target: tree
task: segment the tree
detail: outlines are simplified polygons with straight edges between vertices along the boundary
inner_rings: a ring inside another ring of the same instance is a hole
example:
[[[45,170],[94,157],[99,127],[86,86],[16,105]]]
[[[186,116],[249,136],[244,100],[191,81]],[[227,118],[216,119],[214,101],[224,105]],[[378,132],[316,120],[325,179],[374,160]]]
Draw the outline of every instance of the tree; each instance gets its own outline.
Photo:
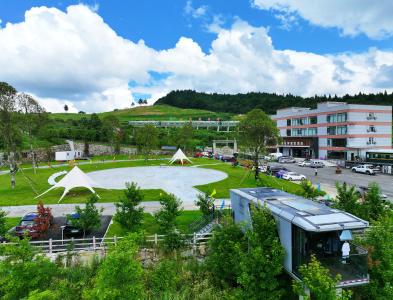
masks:
[[[135,131],[135,136],[134,134],[135,141],[138,151],[144,155],[146,160],[147,160],[153,149],[155,149],[158,145],[158,132],[157,128],[152,125],[147,125],[145,126],[140,128],[136,128]]]
[[[98,196],[94,194],[86,201],[85,209],[79,206],[75,206],[75,211],[79,216],[79,218],[72,218],[73,225],[83,230],[83,237],[85,237],[86,231],[92,230],[100,227],[101,223],[101,214],[104,208],[98,209],[95,204],[98,202]]]
[[[257,179],[259,176],[259,156],[264,153],[265,153],[268,146],[276,146],[280,140],[280,136],[279,131],[274,121],[265,113],[259,109],[255,109],[246,114],[246,115],[239,123],[238,127],[240,142],[246,149],[250,150],[253,154],[254,165],[255,171],[255,178]]]
[[[301,275],[302,281],[294,281],[293,286],[294,292],[300,296],[302,296],[307,300],[313,299],[322,300],[349,300],[352,292],[343,290],[340,296],[337,292],[336,287],[341,278],[339,274],[334,278],[331,277],[328,269],[324,268],[317,259],[312,255],[310,263],[300,266],[299,271]]]
[[[161,194],[159,201],[161,205],[161,209],[155,214],[155,218],[160,227],[160,231],[165,234],[164,241],[164,245],[166,249],[172,251],[180,248],[183,244],[182,238],[176,227],[177,223],[176,221],[177,217],[181,214],[182,210],[181,206],[182,204],[181,200],[177,198],[172,194]]]
[[[120,145],[122,138],[123,134],[120,122],[118,118],[117,118],[113,115],[108,115],[103,118],[102,125],[102,131],[103,131],[107,141],[111,143],[113,145],[115,154],[119,154],[120,152]]]
[[[284,250],[280,243],[277,231],[276,223],[270,211],[265,207],[251,207],[251,212],[252,228],[249,228],[246,233],[247,245],[247,250],[240,253],[240,273],[238,279],[238,283],[242,286],[243,296],[246,299],[279,299],[283,293],[279,286],[278,276],[282,273],[284,256]]]
[[[195,205],[199,207],[199,209],[202,213],[205,216],[209,216],[214,210],[214,198],[209,196],[208,194],[198,194],[197,196],[197,200],[195,201]]]
[[[69,109],[68,105],[66,103],[64,106],[64,111],[67,113]]]
[[[337,208],[355,215],[359,215],[359,211],[360,205],[358,199],[359,201],[359,196],[356,190],[356,186],[350,186],[349,188],[345,181],[341,186],[338,182],[336,184],[337,194],[335,206]]]
[[[144,299],[144,287],[143,283],[144,277],[144,272],[141,264],[138,258],[138,253],[139,247],[137,242],[138,237],[134,235],[130,235],[121,240],[117,245],[112,248],[99,268],[95,281],[95,286],[91,292],[86,292],[88,298],[101,300],[111,299],[115,300],[140,299]]]
[[[45,113],[45,109],[39,105],[39,104],[33,97],[29,95],[24,93],[17,94],[17,104],[19,109],[22,113],[22,119],[21,126],[24,131],[28,133],[33,168],[35,173],[37,168],[36,156],[34,152],[33,144],[33,140],[37,135],[42,127],[44,126],[47,121],[47,117]]]
[[[301,196],[307,199],[309,199],[315,201],[316,199],[320,194],[318,190],[314,187],[311,181],[307,180],[303,180],[300,185],[301,185],[302,190],[301,192]]]
[[[382,198],[380,188],[377,183],[371,183],[368,188],[368,190],[365,196],[364,202],[362,206],[363,215],[361,216],[364,218],[371,221],[375,221],[377,220],[384,215],[389,208],[388,206]]]
[[[369,252],[368,258],[369,264],[370,284],[362,288],[362,294],[366,297],[363,299],[379,299],[384,300],[393,299],[393,231],[391,230],[393,227],[393,215],[392,211],[388,211],[385,216],[383,216],[377,221],[373,225],[366,233],[364,244],[368,248]]]
[[[7,156],[10,170],[11,180],[11,188],[14,189],[16,184],[16,180],[15,176],[17,171],[16,154],[18,143],[18,139],[20,143],[20,134],[18,126],[18,122],[16,108],[16,97],[17,91],[11,86],[4,82],[0,82],[0,139],[1,137]]]
[[[138,207],[142,202],[144,197],[136,183],[127,183],[126,186],[127,189],[124,192],[124,196],[118,200],[115,204],[116,208],[116,213],[113,219],[120,224],[124,228],[130,230],[134,230],[138,229],[141,225],[143,218],[144,211],[143,207]]]
[[[178,130],[176,140],[178,145],[182,147],[183,148],[185,153],[186,153],[191,141],[192,141],[194,133],[194,129],[193,128],[190,124],[186,124]]]
[[[0,237],[5,237],[3,236],[7,233],[6,222],[6,217],[7,213],[4,211],[0,209]]]
[[[247,252],[247,244],[244,232],[240,226],[234,223],[233,219],[229,216],[225,216],[220,226],[214,227],[212,237],[209,241],[208,246],[208,251],[205,262],[208,270],[212,274],[212,279],[216,285],[224,288],[229,287],[235,287],[237,284],[237,280],[241,272],[239,261],[239,259],[241,252]]]

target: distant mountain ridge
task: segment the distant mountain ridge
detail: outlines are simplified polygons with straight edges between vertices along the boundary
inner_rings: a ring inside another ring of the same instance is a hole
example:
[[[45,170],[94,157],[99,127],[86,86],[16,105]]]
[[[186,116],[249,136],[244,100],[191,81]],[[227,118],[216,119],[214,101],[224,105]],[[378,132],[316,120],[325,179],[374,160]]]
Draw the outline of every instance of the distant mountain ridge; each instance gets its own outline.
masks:
[[[196,109],[200,109],[217,112],[224,112],[236,114],[240,114],[245,113],[255,108],[260,108],[269,114],[273,114],[277,111],[275,110],[293,106],[302,107],[308,107],[315,108],[319,102],[333,101],[338,102],[346,102],[356,104],[381,105],[393,105],[393,93],[388,94],[386,91],[382,93],[372,94],[345,95],[342,97],[328,95],[311,97],[305,98],[300,96],[296,96],[291,94],[281,95],[269,93],[262,93],[230,94],[219,94],[215,93],[211,94],[198,92],[191,90],[177,90],[169,93],[157,101],[154,105],[161,105],[165,104],[181,108]]]

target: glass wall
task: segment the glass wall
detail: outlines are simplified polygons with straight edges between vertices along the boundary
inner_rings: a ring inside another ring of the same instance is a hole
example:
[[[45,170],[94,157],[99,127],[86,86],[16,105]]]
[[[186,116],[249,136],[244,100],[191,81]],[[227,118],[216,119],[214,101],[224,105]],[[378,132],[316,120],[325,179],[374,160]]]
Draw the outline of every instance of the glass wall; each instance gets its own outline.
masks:
[[[330,123],[335,123],[346,122],[347,120],[347,113],[339,113],[337,114],[331,114],[327,115],[327,122]]]

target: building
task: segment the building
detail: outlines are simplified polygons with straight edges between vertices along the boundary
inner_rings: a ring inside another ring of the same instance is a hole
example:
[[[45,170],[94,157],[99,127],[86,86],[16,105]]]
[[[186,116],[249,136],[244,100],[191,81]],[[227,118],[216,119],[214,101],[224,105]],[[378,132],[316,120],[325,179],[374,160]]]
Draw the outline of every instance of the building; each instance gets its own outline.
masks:
[[[190,120],[188,121],[128,121],[128,125],[135,127],[143,127],[147,125],[152,125],[156,127],[163,128],[180,128],[187,125],[191,125],[196,130],[202,129],[209,130],[214,130],[218,132],[222,131],[226,132],[230,132],[235,130],[239,122],[240,121],[226,121],[218,120],[214,121],[210,120],[206,121],[198,120]]]
[[[298,157],[305,157],[327,159],[338,159],[355,160],[358,158],[364,158],[367,150],[374,149],[392,149],[392,106],[386,106],[349,104],[342,102],[326,102],[319,103],[316,109],[297,107],[292,107],[279,110],[272,118],[277,121],[277,125],[283,138],[283,144],[278,146],[283,155]]]
[[[369,280],[367,261],[367,250],[352,243],[352,231],[362,231],[369,226],[368,222],[350,214],[282,191],[270,188],[246,188],[231,190],[231,205],[235,222],[249,223],[251,219],[250,205],[266,205],[276,219],[279,238],[285,252],[284,268],[294,279],[301,280],[298,267],[310,261],[311,255],[315,255],[322,265],[327,268],[333,276],[340,274],[342,278],[337,287],[348,287],[367,284]],[[344,253],[344,247],[349,248],[349,253]]]

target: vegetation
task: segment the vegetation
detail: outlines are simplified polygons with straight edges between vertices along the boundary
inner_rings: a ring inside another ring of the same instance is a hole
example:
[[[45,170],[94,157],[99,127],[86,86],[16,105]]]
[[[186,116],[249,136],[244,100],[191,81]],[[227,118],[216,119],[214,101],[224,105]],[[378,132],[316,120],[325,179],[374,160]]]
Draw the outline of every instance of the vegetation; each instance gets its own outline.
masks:
[[[279,131],[275,122],[266,114],[262,110],[258,109],[255,109],[246,114],[246,115],[240,122],[238,127],[240,142],[241,146],[252,153],[254,162],[255,175],[255,179],[258,179],[259,171],[259,156],[267,151],[267,146],[276,146],[280,140]]]
[[[302,197],[315,201],[318,196],[320,196],[321,193],[314,187],[311,181],[307,180],[303,180],[300,185],[301,185],[302,190],[300,194]]]
[[[214,198],[205,193],[203,194],[198,194],[197,199],[195,202],[195,205],[199,207],[199,209],[204,216],[208,216],[209,215],[213,212],[214,208]]]
[[[348,187],[347,183],[344,182],[341,186],[339,183],[336,183],[337,194],[335,206],[337,208],[345,211],[355,215],[359,213],[359,207],[360,205],[359,200],[359,196],[356,190],[356,186],[352,186]]]
[[[341,294],[337,294],[336,286],[341,279],[339,275],[334,278],[331,277],[328,269],[324,268],[316,258],[313,255],[310,262],[306,265],[301,266],[299,270],[302,277],[302,282],[294,281],[293,286],[294,290],[299,296],[303,296],[307,300],[313,299],[324,300],[347,300],[351,298],[351,294],[349,291],[343,290]]]
[[[236,94],[232,95],[228,94],[206,93],[202,93],[190,90],[184,90],[182,91],[173,91],[158,100],[154,105],[162,105],[164,104],[186,109],[203,109],[216,112],[227,112],[237,114],[244,114],[256,108],[263,110],[268,114],[275,114],[278,109],[294,106],[299,107],[308,107],[315,108],[317,103],[329,101],[344,102],[358,104],[381,105],[392,105],[393,101],[393,93],[388,94],[387,92],[372,94],[366,94],[360,93],[356,95],[344,95],[342,98],[335,95],[325,95],[303,98],[303,97],[290,94],[283,95],[279,95],[275,93],[258,93]]]
[[[77,227],[83,230],[83,237],[85,237],[86,232],[90,230],[99,228],[101,224],[101,214],[104,208],[98,209],[95,205],[99,197],[95,194],[87,199],[84,209],[79,206],[75,206],[75,211],[80,217],[72,219],[72,224]]]
[[[0,209],[0,237],[4,236],[7,231],[6,216],[6,212],[4,212],[4,211]]]
[[[130,230],[134,230],[138,229],[141,225],[143,220],[144,209],[142,207],[138,207],[143,200],[143,195],[139,187],[134,183],[128,184],[127,182],[126,187],[127,188],[124,192],[124,196],[120,198],[118,202],[115,203],[116,207],[116,213],[113,219],[121,225],[125,229]]]
[[[145,126],[140,128],[136,128],[135,131],[135,142],[139,153],[140,153],[145,156],[146,161],[152,153],[153,150],[157,148],[158,144],[158,132],[157,128],[152,125],[147,125]]]

